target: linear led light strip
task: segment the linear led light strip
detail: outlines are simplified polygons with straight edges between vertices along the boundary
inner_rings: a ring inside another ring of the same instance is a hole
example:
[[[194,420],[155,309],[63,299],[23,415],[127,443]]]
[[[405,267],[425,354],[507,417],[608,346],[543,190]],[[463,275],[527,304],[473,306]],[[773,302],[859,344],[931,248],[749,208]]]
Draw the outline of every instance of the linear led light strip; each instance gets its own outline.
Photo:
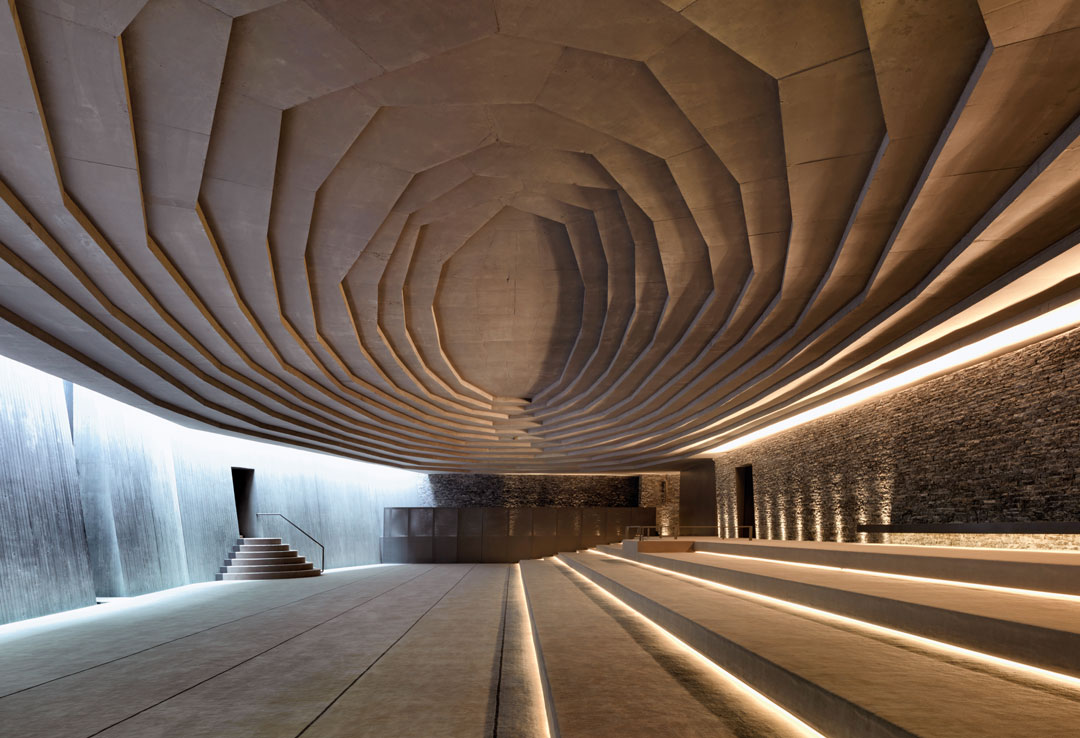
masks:
[[[824,735],[766,696],[732,674],[679,638],[630,606],[556,557],[552,561],[564,567],[618,605],[622,609],[649,626],[680,650],[690,655],[704,667],[717,674],[725,681],[769,711],[773,716],[783,720],[796,735],[811,738],[826,738]]]
[[[523,620],[524,628],[523,638],[528,645],[528,654],[531,661],[536,680],[534,684],[534,700],[540,715],[542,729],[539,734],[550,738],[554,738],[548,719],[547,701],[542,682],[543,678],[540,669],[539,658],[537,653],[533,635],[534,629],[531,612],[529,607],[522,574],[520,564],[515,564],[520,595],[520,604],[525,616]]]
[[[698,553],[721,557],[757,561],[775,564],[849,573],[924,583],[945,585],[969,589],[977,589],[1000,593],[1035,597],[1065,601],[1080,604],[1080,595],[1075,595],[993,585],[917,576],[818,564],[733,554],[727,554],[709,551],[694,551]]]
[[[1052,334],[1080,323],[1080,299],[1057,308],[1037,317],[947,353],[939,357],[859,390],[736,438],[703,452],[704,455],[720,454],[812,421],[880,395],[888,393],[936,375],[986,357],[1006,349],[1019,346],[1040,336]]]
[[[746,590],[625,558],[590,549],[588,552],[657,571],[665,575],[674,576],[738,595],[780,606],[797,612],[806,613],[828,620],[839,622],[910,641],[942,651],[971,658],[998,666],[1019,671],[1027,675],[1044,678],[1075,689],[1080,689],[1080,678],[1075,677],[936,640],[854,618]]]

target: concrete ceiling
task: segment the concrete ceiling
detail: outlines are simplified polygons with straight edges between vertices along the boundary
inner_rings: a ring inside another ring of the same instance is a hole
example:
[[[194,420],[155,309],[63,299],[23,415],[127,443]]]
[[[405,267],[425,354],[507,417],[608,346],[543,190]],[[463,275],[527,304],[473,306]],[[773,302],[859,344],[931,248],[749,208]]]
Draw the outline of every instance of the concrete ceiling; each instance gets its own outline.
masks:
[[[635,471],[678,463],[725,429],[788,412],[904,343],[1075,243],[1080,214],[1080,0],[181,0],[18,0],[0,14],[0,351],[189,423],[411,468],[455,471]],[[1076,289],[1075,274],[1063,274],[1028,303]],[[971,334],[1009,316],[1002,309],[964,327]]]

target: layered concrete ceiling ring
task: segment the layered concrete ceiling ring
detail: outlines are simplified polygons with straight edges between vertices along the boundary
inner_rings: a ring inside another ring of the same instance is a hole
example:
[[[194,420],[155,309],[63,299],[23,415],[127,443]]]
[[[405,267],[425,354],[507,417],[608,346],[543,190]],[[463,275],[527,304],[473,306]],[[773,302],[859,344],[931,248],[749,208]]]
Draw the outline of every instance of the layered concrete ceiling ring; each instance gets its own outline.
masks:
[[[960,326],[954,316],[1075,249],[1080,218],[1080,0],[820,0],[592,0],[371,0],[17,0],[0,17],[0,317],[5,353],[38,365],[57,355],[65,375],[187,422],[362,459],[422,470],[530,472],[642,471],[679,463],[725,430],[792,411],[1080,286],[1075,271],[1061,271],[1010,303],[995,304]]]

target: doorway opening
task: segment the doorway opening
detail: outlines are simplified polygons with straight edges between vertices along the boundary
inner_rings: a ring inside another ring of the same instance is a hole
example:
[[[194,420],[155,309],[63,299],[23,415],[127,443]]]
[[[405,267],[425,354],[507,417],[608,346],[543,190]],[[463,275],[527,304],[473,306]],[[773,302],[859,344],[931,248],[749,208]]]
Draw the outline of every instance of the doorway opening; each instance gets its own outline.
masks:
[[[755,538],[755,523],[754,496],[752,466],[746,465],[735,469],[736,477],[736,537],[742,537],[745,530],[748,538]]]
[[[253,485],[254,470],[248,468],[232,467],[232,481],[239,533],[241,537],[256,537],[255,524],[255,516],[251,501]]]

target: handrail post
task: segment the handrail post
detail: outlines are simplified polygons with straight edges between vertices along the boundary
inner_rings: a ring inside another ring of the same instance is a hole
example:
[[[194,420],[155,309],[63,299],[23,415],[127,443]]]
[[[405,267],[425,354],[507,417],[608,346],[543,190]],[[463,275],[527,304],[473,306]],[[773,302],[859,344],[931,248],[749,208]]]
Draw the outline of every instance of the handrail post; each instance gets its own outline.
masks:
[[[256,513],[256,516],[275,516],[280,517],[316,544],[320,549],[320,573],[325,570],[325,548],[322,543],[309,534],[288,518],[282,514],[278,513]]]

